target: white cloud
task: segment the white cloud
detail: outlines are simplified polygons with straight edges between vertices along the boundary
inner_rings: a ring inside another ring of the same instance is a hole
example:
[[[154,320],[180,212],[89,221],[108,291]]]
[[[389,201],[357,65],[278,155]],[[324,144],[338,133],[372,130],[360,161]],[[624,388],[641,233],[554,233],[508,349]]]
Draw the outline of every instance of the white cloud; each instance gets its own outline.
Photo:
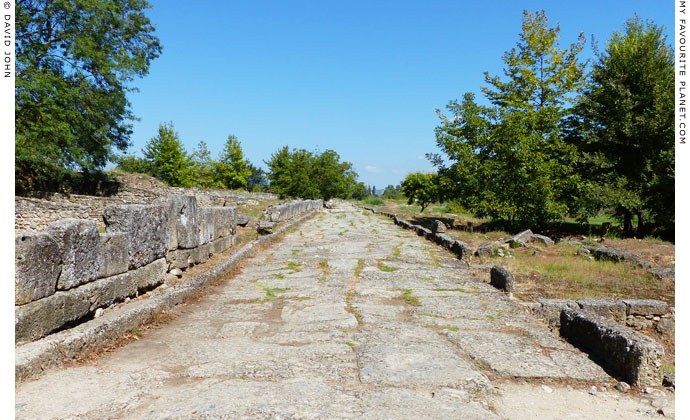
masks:
[[[385,172],[381,169],[370,165],[366,165],[364,169],[368,172],[373,173],[381,173]]]
[[[425,156],[423,155],[419,155],[418,154],[417,159],[424,160],[425,158]]]
[[[391,171],[393,174],[399,175],[407,173],[406,172],[405,170],[397,169],[395,169]]]

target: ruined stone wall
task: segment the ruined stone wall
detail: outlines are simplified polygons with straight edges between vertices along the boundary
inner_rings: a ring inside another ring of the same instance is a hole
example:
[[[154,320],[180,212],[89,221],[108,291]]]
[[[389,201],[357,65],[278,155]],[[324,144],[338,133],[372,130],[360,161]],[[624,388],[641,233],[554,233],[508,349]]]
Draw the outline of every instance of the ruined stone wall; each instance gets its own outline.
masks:
[[[37,231],[45,229],[50,224],[66,218],[77,218],[95,221],[100,229],[105,227],[102,217],[103,212],[109,205],[124,204],[151,204],[156,200],[171,194],[196,196],[199,207],[227,207],[268,200],[274,200],[278,198],[275,194],[265,193],[252,193],[241,191],[217,190],[201,190],[194,188],[177,188],[158,185],[154,188],[146,189],[123,184],[116,195],[107,197],[80,195],[75,194],[69,195],[54,193],[46,194],[43,199],[20,197],[15,197],[15,229]]]
[[[18,231],[15,236],[15,339],[19,342],[35,340],[93,317],[98,309],[108,307],[163,284],[167,275],[176,275],[190,266],[206,262],[210,256],[224,251],[234,245],[238,216],[237,207],[202,207],[195,196],[171,195],[155,199],[152,204],[108,204],[99,216],[103,223],[105,232],[100,232],[89,207],[73,204],[48,202],[58,215],[63,209],[71,215],[87,215],[83,219],[67,218],[56,221],[42,231]],[[293,218],[316,208],[316,202],[307,205],[301,201],[285,204],[284,208]],[[32,199],[23,199],[22,203],[32,203]]]

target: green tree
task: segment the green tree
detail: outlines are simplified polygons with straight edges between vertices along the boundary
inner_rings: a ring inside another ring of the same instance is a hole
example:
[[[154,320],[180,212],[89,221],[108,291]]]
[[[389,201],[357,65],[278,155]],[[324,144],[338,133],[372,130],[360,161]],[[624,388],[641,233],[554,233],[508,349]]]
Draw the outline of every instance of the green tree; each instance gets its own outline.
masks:
[[[341,162],[338,154],[332,150],[327,150],[322,153],[313,153],[303,149],[293,149],[291,153],[288,147],[284,146],[271,156],[269,160],[265,162],[269,168],[267,176],[270,181],[270,188],[284,197],[303,198],[322,198],[326,200],[335,197],[346,198],[350,194],[356,183],[357,174],[352,170],[351,162]]]
[[[160,54],[161,48],[158,38],[153,35],[154,27],[143,11],[150,6],[143,0],[81,0],[77,1],[19,0],[16,4],[15,157],[15,180],[18,191],[59,187],[69,180],[72,170],[96,171],[114,158],[116,150],[124,151],[128,147],[131,125],[127,122],[134,119],[126,93],[132,90],[131,81],[147,74],[150,62]]]
[[[263,190],[267,187],[268,183],[265,171],[261,168],[250,164],[249,167],[251,174],[247,179],[247,190],[254,192],[259,192]]]
[[[405,179],[401,183],[402,191],[408,199],[408,204],[418,203],[421,207],[422,213],[428,205],[432,203],[440,200],[439,178],[437,174],[433,173],[414,172],[407,175]]]
[[[584,157],[581,168],[583,175],[588,178],[587,190],[579,195],[581,212],[585,217],[603,208],[614,208],[623,221],[625,230],[631,231],[633,215],[638,219],[638,237],[646,234],[648,221],[672,233],[675,213],[674,198],[675,165],[674,154],[674,64],[673,51],[663,34],[663,28],[650,22],[644,23],[636,16],[627,21],[621,31],[615,31],[607,43],[605,53],[598,53],[592,70],[590,83],[578,107],[574,138]]]
[[[145,159],[136,156],[130,155],[116,156],[114,160],[117,165],[117,169],[124,172],[131,173],[138,173],[143,174],[154,175],[154,172],[150,162]]]
[[[249,161],[245,159],[242,150],[241,145],[236,136],[230,134],[217,161],[214,166],[215,180],[221,184],[224,188],[233,189],[245,188],[249,177],[251,173],[249,166]]]
[[[180,141],[178,133],[174,131],[174,127],[172,122],[159,124],[158,135],[150,139],[143,150],[144,156],[152,169],[153,175],[170,186],[187,187],[193,185],[193,164]]]
[[[447,157],[448,165],[440,155],[429,155],[450,188],[447,194],[479,215],[541,225],[566,213],[579,182],[575,167],[578,149],[564,140],[564,118],[568,115],[570,106],[583,84],[583,64],[576,59],[584,44],[583,35],[565,51],[558,47],[559,27],[549,27],[545,12],[530,13],[525,10],[518,45],[503,55],[505,80],[485,73],[485,79],[489,86],[481,88],[491,106],[478,105],[471,93],[465,94],[462,102],[451,101],[447,108],[453,115],[448,117],[438,112],[442,124],[436,128],[437,145]]]
[[[216,179],[214,170],[216,163],[211,157],[211,154],[207,147],[207,144],[202,140],[191,155],[191,159],[193,167],[194,177],[194,185],[200,188],[222,188],[223,184],[218,180]]]
[[[382,197],[388,199],[401,199],[405,198],[401,185],[397,185],[395,186],[391,184],[387,186],[384,190],[382,194]]]
[[[370,196],[370,189],[362,182],[358,182],[353,186],[352,191],[350,195],[352,199],[358,200],[360,201],[365,199]]]

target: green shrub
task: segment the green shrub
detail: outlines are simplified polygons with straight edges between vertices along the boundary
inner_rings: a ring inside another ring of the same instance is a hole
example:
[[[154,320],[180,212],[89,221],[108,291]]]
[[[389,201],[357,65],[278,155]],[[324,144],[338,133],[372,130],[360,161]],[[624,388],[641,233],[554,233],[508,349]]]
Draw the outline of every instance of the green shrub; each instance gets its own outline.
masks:
[[[377,197],[370,197],[363,201],[367,204],[375,206],[378,205],[382,205],[385,203],[384,202],[381,198]]]

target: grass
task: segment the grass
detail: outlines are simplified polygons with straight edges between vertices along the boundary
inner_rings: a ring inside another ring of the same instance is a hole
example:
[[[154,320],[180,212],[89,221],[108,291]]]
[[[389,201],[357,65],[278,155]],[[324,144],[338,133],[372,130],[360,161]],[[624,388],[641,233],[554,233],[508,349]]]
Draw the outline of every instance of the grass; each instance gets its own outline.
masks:
[[[293,271],[291,272],[293,273],[301,271],[300,264],[294,261],[288,261],[287,264],[287,268]]]
[[[293,256],[297,256],[301,250],[299,249],[293,249],[295,250],[291,250],[293,251],[291,252]]]
[[[362,259],[358,259],[356,268],[355,269],[354,274],[356,278],[360,278],[359,277],[364,267],[364,260]]]
[[[409,304],[413,306],[421,306],[421,302],[419,301],[418,297],[412,295],[412,290],[410,289],[402,289],[402,293],[400,297],[402,298],[402,300]]]
[[[446,288],[438,288],[436,289],[432,289],[433,291],[446,292],[465,292],[465,290],[461,288],[450,289]]]
[[[395,246],[394,245],[393,252],[394,250],[393,255],[395,257],[400,257],[401,253],[401,249],[402,243],[401,243]]]
[[[322,270],[322,274],[321,275],[318,279],[319,282],[325,282],[327,276],[332,270],[332,268],[327,264],[329,263],[325,260],[320,260],[318,263],[317,267]]]
[[[380,261],[378,261],[377,266],[380,271],[387,272],[394,272],[399,270],[399,268],[394,267],[386,266]]]

